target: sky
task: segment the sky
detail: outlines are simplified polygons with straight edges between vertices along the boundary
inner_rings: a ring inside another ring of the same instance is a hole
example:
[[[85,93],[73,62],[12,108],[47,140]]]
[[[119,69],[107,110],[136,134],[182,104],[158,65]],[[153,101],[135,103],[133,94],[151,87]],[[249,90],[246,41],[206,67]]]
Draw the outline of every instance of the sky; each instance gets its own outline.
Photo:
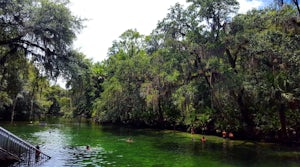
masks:
[[[75,49],[77,49],[95,62],[99,62],[107,58],[107,51],[112,46],[112,42],[117,39],[124,32],[129,29],[135,29],[143,35],[149,35],[156,27],[158,21],[163,19],[167,14],[169,8],[177,3],[187,6],[186,0],[70,0],[71,4],[69,6],[72,14],[78,17],[88,19],[82,24],[86,27],[77,35],[77,38],[73,45]],[[264,0],[238,0],[240,5],[239,13],[244,13],[251,9],[261,7]]]

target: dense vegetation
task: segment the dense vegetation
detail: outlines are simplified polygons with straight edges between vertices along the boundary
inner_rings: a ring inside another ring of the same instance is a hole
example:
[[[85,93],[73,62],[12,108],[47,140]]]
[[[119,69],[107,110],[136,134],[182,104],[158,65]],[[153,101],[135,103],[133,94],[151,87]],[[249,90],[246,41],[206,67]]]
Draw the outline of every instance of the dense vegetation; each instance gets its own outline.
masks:
[[[57,2],[45,0],[0,0],[0,7],[0,73],[0,109],[1,115],[5,120],[9,116],[12,122],[15,119],[27,119],[31,120],[35,117],[38,117],[45,113],[59,114],[60,110],[58,103],[64,104],[67,99],[59,97],[64,97],[67,92],[62,90],[57,86],[49,87],[49,79],[54,79],[61,75],[67,78],[72,76],[72,71],[81,64],[73,63],[80,59],[79,54],[72,50],[71,45],[76,36],[76,32],[81,29],[81,20],[72,16],[70,11],[66,6],[67,2]]]
[[[237,0],[187,0],[189,6],[184,7],[178,3],[171,7],[166,17],[161,20],[151,34],[146,36],[135,30],[127,30],[112,45],[108,53],[108,59],[98,63],[94,63],[82,54],[72,50],[71,44],[77,30],[81,28],[81,20],[71,15],[66,2],[55,3],[49,0],[1,1],[0,21],[1,27],[0,56],[0,99],[1,114],[4,119],[15,118],[32,120],[44,118],[45,114],[92,118],[99,123],[115,123],[166,128],[182,128],[187,129],[194,127],[199,132],[214,133],[224,130],[235,132],[236,136],[251,139],[258,139],[296,141],[300,139],[300,18],[299,1],[295,0],[287,2],[281,1],[270,7],[259,10],[255,9],[245,14],[235,14],[239,7]],[[67,91],[56,86],[49,86],[48,80],[62,75],[67,81]]]

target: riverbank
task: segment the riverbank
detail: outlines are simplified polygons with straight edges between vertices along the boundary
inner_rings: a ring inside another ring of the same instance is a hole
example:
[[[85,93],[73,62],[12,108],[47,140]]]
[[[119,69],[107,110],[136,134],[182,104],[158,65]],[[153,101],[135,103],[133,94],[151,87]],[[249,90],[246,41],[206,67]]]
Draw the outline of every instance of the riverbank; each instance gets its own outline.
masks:
[[[206,141],[204,144],[207,143],[211,144],[211,143],[219,145],[223,145],[223,147],[227,147],[230,150],[238,148],[236,147],[251,148],[257,148],[258,151],[262,151],[264,149],[268,149],[275,150],[269,154],[270,157],[275,157],[281,159],[285,158],[283,159],[294,161],[299,161],[300,163],[300,146],[295,146],[291,147],[290,145],[283,145],[280,143],[265,142],[261,142],[246,140],[238,140],[220,137],[219,136],[200,134],[192,134],[185,132],[170,130],[162,130],[161,132],[170,137],[173,137],[174,135],[179,136],[188,140],[190,140],[193,142],[198,142],[203,144],[201,141],[201,139],[204,135]],[[276,150],[280,150],[280,148],[284,148],[285,152],[275,151]]]

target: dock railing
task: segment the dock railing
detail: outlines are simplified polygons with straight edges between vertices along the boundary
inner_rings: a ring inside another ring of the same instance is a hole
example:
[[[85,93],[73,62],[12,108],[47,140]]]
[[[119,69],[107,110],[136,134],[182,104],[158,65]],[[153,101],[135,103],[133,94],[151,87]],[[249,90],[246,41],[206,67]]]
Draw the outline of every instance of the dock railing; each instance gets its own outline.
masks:
[[[51,157],[41,151],[31,144],[27,142],[10,132],[0,126],[0,148],[8,153],[13,155],[17,157],[20,162],[20,163],[28,165],[28,166],[32,166],[36,164],[39,164],[51,158]]]

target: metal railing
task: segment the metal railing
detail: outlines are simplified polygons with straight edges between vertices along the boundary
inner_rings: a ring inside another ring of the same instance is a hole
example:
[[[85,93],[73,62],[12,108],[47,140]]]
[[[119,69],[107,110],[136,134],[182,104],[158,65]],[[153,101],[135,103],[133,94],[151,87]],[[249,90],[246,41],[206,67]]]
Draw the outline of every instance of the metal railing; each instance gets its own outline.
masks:
[[[28,143],[5,129],[1,127],[0,128],[0,148],[10,154],[12,154],[19,158],[20,163],[25,164],[29,166],[31,166],[39,164],[51,158],[51,157],[46,154],[42,152],[34,146]]]

